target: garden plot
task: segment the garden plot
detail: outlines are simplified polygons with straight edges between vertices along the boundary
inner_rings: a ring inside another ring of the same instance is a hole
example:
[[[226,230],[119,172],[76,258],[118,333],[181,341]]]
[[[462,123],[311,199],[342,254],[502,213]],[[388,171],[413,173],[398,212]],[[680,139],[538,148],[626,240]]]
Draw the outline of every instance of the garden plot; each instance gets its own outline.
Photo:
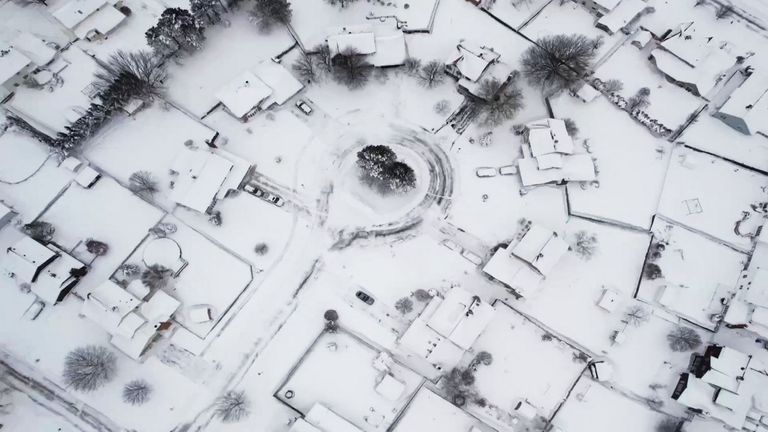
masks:
[[[737,162],[764,172],[768,172],[768,138],[758,134],[752,135],[745,135],[728,126],[723,122],[704,111],[699,116],[695,122],[685,129],[679,140],[683,142],[688,146]]]
[[[649,236],[644,233],[604,224],[594,223],[573,217],[566,226],[563,238],[571,245],[572,251],[564,255],[552,272],[543,282],[535,295],[513,303],[517,310],[533,318],[552,331],[588,350],[593,354],[605,354],[612,348],[611,335],[621,329],[626,309],[632,305],[631,301],[642,269],[643,261],[649,242]],[[607,309],[597,304],[607,295],[614,299]],[[596,242],[582,241],[582,246],[578,245],[577,238],[588,238],[594,236]],[[585,245],[592,243],[592,253]]]
[[[182,326],[202,339],[206,336],[228,311],[230,307],[253,279],[252,271],[249,265],[212,242],[198,232],[172,217],[166,217],[162,222],[174,224],[178,230],[167,236],[179,246],[172,249],[163,249],[164,255],[159,255],[154,252],[159,239],[150,235],[136,250],[126,262],[147,265],[160,264],[167,268],[182,269],[163,289],[169,294],[181,302],[181,308],[174,318]],[[206,322],[197,322],[189,315],[194,306],[209,306],[214,319]],[[145,255],[146,250],[152,251]]]
[[[665,411],[680,410],[679,415],[683,415],[683,407],[670,399],[680,373],[686,372],[690,361],[691,351],[675,352],[669,346],[667,335],[679,326],[655,314],[652,307],[637,305],[643,308],[643,312],[635,316],[646,318],[636,322],[632,321],[625,330],[626,340],[612,349],[608,360],[613,368],[613,375],[610,379],[611,384],[615,387],[633,394],[644,399],[663,402]],[[706,341],[707,335],[699,330],[702,340]]]
[[[469,414],[441,397],[425,386],[422,386],[418,391],[409,404],[405,411],[394,426],[392,432],[422,432],[426,431],[457,432],[473,431],[482,432],[490,432],[492,429]]]
[[[690,93],[671,83],[662,75],[648,59],[648,53],[626,42],[604,63],[595,72],[595,76],[604,81],[612,79],[617,79],[623,82],[624,88],[619,93],[625,98],[629,98],[636,94],[641,88],[646,87],[650,89],[649,104],[644,110],[649,116],[656,119],[669,128],[673,130],[684,123],[687,119],[699,106],[701,101]]]
[[[725,302],[730,299],[736,290],[736,282],[746,261],[746,256],[720,243],[710,240],[683,227],[657,219],[652,228],[653,238],[637,297],[647,302],[661,306],[681,317],[707,329],[714,330],[716,325],[712,317],[723,312]]]
[[[587,217],[611,221],[647,230],[656,211],[670,156],[672,144],[666,141],[654,138],[645,128],[634,121],[624,112],[613,106],[604,98],[600,97],[585,105],[575,98],[564,95],[551,101],[556,118],[573,118],[579,128],[581,138],[585,139],[596,162],[598,184],[568,184],[567,189],[571,213]]]
[[[289,111],[283,110],[256,116],[246,123],[241,122],[222,110],[217,110],[202,121],[221,133],[218,143],[224,149],[246,160],[257,168],[258,173],[266,176],[286,186],[294,186],[294,180],[302,152],[313,143],[312,131]]]
[[[53,224],[56,229],[54,241],[81,261],[87,263],[93,261],[88,273],[74,289],[83,297],[94,288],[102,284],[148,235],[148,230],[163,217],[163,213],[137,197],[108,177],[100,179],[91,189],[85,189],[74,183],[41,215],[40,219]],[[106,243],[110,249],[106,255],[97,258],[86,250],[85,243],[89,238]]]
[[[519,219],[525,217],[553,229],[562,228],[567,218],[567,212],[564,189],[558,186],[546,186],[534,188],[524,195],[520,194],[521,182],[518,174],[510,175],[498,175],[498,167],[516,165],[517,159],[521,156],[520,137],[509,134],[502,139],[495,139],[492,145],[485,147],[476,142],[472,144],[464,137],[458,137],[451,150],[452,158],[457,161],[454,167],[455,179],[449,217],[451,223],[478,237],[489,247],[508,240],[513,236]],[[497,169],[497,176],[488,178],[478,177],[476,171],[483,166]]]
[[[589,12],[585,6],[576,2],[555,0],[551,2],[527,25],[520,31],[526,36],[535,40],[547,36],[565,33],[570,34],[581,34],[589,38],[600,38],[604,41],[597,54],[596,60],[608,53],[614,45],[625,37],[620,31],[612,36],[594,26],[598,19]]]
[[[217,202],[215,210],[221,212],[222,223],[218,227],[209,222],[209,216],[182,208],[176,208],[174,215],[205,235],[214,239],[238,256],[254,265],[260,270],[268,269],[279,259],[290,237],[294,224],[294,217],[282,209],[246,193],[241,193],[224,199]],[[266,249],[259,246],[266,245]]]
[[[540,10],[553,1],[551,0],[536,0],[514,1],[495,0],[490,2],[485,7],[489,13],[511,27],[518,29],[529,20]]]
[[[573,390],[568,400],[554,419],[553,424],[564,431],[570,431],[613,432],[619,430],[623,432],[647,432],[655,430],[657,426],[666,416],[652,410],[642,403],[632,400],[593,381],[586,379],[579,382]]]
[[[305,48],[309,49],[323,42],[329,28],[354,25],[363,25],[382,22],[389,24],[394,28],[397,20],[402,23],[403,28],[414,30],[426,30],[430,28],[435,10],[438,6],[443,7],[438,0],[413,0],[369,1],[348,2],[342,7],[312,0],[294,0],[291,5],[293,12],[291,26]],[[369,18],[374,17],[387,17],[374,21]]]
[[[503,411],[511,412],[518,401],[524,400],[536,407],[539,415],[549,418],[567,395],[569,390],[579,377],[586,366],[581,352],[564,342],[559,340],[537,325],[517,312],[505,303],[498,301],[493,304],[496,310],[494,318],[472,347],[475,353],[487,350],[494,358],[490,365],[478,365],[475,375],[475,387],[480,396]]]
[[[0,182],[0,201],[11,207],[20,215],[23,222],[28,223],[36,219],[51,201],[66,188],[73,176],[71,172],[57,166],[59,162],[54,158],[49,158],[34,175],[19,183],[8,184]],[[16,162],[15,158],[9,159],[0,159],[0,166]]]
[[[766,188],[768,188],[768,177],[713,156],[679,145],[674,151],[659,204],[659,214],[682,225],[745,251],[751,248],[752,242],[750,235],[763,223],[765,216]]]
[[[159,191],[153,198],[166,209],[171,209],[176,205],[168,197],[170,193],[170,179],[169,170],[180,153],[185,147],[185,142],[190,139],[197,148],[206,148],[205,140],[211,140],[215,134],[213,130],[198,122],[177,109],[159,101],[131,117],[122,116],[115,119],[104,128],[87,146],[84,151],[85,157],[121,183],[128,184],[131,174],[141,171],[148,171],[157,183]]]
[[[301,359],[295,368],[277,392],[275,396],[301,413],[306,414],[316,403],[320,403],[366,432],[386,429],[402,410],[424,380],[421,376],[397,363],[390,363],[388,369],[383,369],[379,364],[380,351],[360,339],[344,331],[333,333],[323,333]],[[381,382],[384,380],[398,390],[390,392],[385,391]]]
[[[294,42],[286,28],[277,25],[270,33],[261,33],[256,24],[250,21],[248,12],[244,9],[225,16],[230,21],[230,26],[218,25],[209,27],[206,33],[206,40],[199,51],[181,58],[178,63],[170,65],[168,72],[168,98],[197,117],[201,117],[220,102],[215,95],[218,90],[245,71],[249,70],[264,60],[268,60],[289,48]]]

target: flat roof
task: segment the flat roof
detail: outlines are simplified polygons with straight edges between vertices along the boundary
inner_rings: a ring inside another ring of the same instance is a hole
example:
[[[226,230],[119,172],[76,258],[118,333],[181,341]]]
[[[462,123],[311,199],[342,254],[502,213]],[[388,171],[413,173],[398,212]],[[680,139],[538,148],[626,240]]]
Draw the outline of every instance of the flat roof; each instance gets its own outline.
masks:
[[[386,66],[394,66],[403,64],[408,56],[405,37],[402,31],[398,31],[393,33],[385,35],[377,35],[375,38],[376,52],[370,56],[368,60],[375,66],[381,67]]]

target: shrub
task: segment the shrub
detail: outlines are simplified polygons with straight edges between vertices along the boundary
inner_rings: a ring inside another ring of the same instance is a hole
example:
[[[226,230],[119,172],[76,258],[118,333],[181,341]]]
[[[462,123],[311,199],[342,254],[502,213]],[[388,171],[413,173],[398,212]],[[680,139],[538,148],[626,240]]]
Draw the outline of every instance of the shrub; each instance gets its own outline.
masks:
[[[267,254],[269,250],[269,246],[265,243],[259,243],[255,246],[254,251],[255,253],[262,256]]]
[[[590,260],[598,250],[598,241],[596,235],[593,233],[589,233],[586,231],[582,230],[575,233],[575,242],[572,247],[575,253],[584,260]]]
[[[413,302],[410,298],[405,297],[398,299],[395,305],[395,309],[401,313],[401,314],[405,315],[409,313],[413,310]]]
[[[25,234],[41,243],[47,243],[51,241],[55,232],[54,226],[50,223],[38,220],[24,225],[22,229]]]
[[[152,174],[147,171],[139,171],[132,174],[129,178],[129,182],[128,189],[143,198],[150,199],[159,191],[157,182],[152,175]]]
[[[123,401],[132,405],[141,405],[148,401],[151,395],[152,388],[148,382],[144,380],[134,380],[129,382],[123,387],[122,396]]]
[[[107,254],[109,250],[109,246],[105,243],[98,240],[88,239],[85,244],[87,251],[92,254],[98,256],[102,256]]]
[[[414,297],[419,301],[425,302],[430,301],[433,297],[427,290],[421,289],[417,289],[414,293]]]
[[[444,99],[439,101],[433,106],[433,110],[434,110],[436,114],[443,115],[449,114],[448,113],[450,109],[450,103],[448,100]]]
[[[215,404],[214,415],[219,418],[222,422],[230,423],[239,421],[247,417],[250,413],[250,401],[247,396],[243,391],[229,391],[218,398]]]
[[[142,273],[141,280],[143,284],[151,289],[160,289],[166,286],[171,276],[172,272],[170,269],[158,264],[152,264]]]
[[[688,327],[678,327],[673,330],[666,336],[670,347],[673,351],[678,352],[691,351],[697,349],[702,343],[700,335],[694,330]]]
[[[116,371],[116,357],[112,352],[101,346],[91,345],[77,348],[68,353],[65,359],[63,377],[65,384],[77,391],[88,392],[93,391],[102,386],[114,378]]]
[[[646,279],[653,280],[663,277],[663,274],[660,266],[652,262],[648,262],[645,266],[643,271],[643,275]]]
[[[603,86],[603,90],[608,93],[616,93],[620,92],[623,88],[623,82],[617,79],[610,79],[606,81],[605,81]]]
[[[625,108],[626,111],[631,112],[639,109],[640,110],[645,109],[649,104],[650,89],[648,87],[644,87],[639,89],[637,93],[628,99]]]

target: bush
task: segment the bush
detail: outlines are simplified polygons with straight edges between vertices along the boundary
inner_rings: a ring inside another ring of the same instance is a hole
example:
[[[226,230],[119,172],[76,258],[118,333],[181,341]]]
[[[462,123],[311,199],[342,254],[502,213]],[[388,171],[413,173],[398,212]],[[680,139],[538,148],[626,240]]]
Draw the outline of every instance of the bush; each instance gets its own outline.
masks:
[[[258,255],[262,256],[267,254],[269,250],[269,246],[265,243],[259,243],[254,247],[254,252]]]
[[[97,240],[90,239],[85,242],[87,252],[97,256],[103,256],[107,254],[109,250],[109,246],[105,243]]]
[[[152,174],[147,171],[139,171],[132,174],[129,178],[129,182],[128,189],[143,198],[150,199],[159,191],[157,182],[152,175]]]
[[[547,93],[554,93],[569,87],[585,75],[596,55],[598,49],[602,43],[602,39],[590,39],[583,35],[558,35],[548,36],[538,39],[535,44],[528,48],[524,53],[521,61],[523,66],[523,73],[531,85],[539,87]]]
[[[603,90],[608,93],[616,93],[620,92],[623,88],[623,82],[617,79],[612,79],[605,81],[603,85]]]
[[[132,405],[141,405],[148,401],[151,395],[152,388],[148,382],[144,380],[134,380],[129,382],[123,387],[122,396],[123,401]]]
[[[678,352],[691,351],[697,349],[702,343],[700,335],[694,330],[688,327],[677,327],[666,336],[670,347],[673,351]]]
[[[163,288],[167,285],[172,273],[170,269],[158,264],[152,264],[142,273],[141,280],[144,285],[154,290]]]
[[[417,289],[414,293],[414,297],[419,301],[423,302],[427,302],[430,301],[433,297],[427,290],[421,289]]]
[[[647,262],[645,266],[643,271],[643,275],[646,279],[653,280],[663,277],[662,271],[659,265],[651,262]]]
[[[450,109],[450,103],[448,100],[444,99],[439,101],[433,106],[433,110],[434,110],[436,114],[443,115],[449,114],[448,113]]]
[[[215,404],[214,415],[222,421],[228,423],[240,421],[250,415],[250,401],[243,391],[229,391],[218,398]]]
[[[41,243],[47,243],[51,241],[55,232],[55,229],[53,225],[47,222],[42,221],[34,221],[23,226],[22,230],[25,234]]]
[[[87,392],[94,391],[108,382],[113,379],[116,373],[116,357],[112,352],[101,346],[91,345],[77,348],[68,353],[65,359],[63,378],[66,385],[77,391]]]
[[[398,299],[395,305],[395,309],[403,315],[410,313],[413,309],[413,302],[410,298],[405,297]]]
[[[593,233],[589,233],[586,231],[582,230],[575,233],[575,242],[572,247],[575,253],[584,260],[590,260],[598,250],[598,241],[596,235]]]

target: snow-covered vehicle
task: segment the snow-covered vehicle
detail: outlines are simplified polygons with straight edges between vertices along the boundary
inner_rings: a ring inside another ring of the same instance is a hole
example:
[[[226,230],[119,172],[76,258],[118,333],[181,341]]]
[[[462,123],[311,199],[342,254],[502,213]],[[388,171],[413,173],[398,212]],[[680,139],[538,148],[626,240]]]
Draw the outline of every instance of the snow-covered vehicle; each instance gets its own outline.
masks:
[[[312,109],[306,101],[302,100],[298,100],[296,103],[296,107],[300,110],[306,115],[310,115],[313,111]]]

